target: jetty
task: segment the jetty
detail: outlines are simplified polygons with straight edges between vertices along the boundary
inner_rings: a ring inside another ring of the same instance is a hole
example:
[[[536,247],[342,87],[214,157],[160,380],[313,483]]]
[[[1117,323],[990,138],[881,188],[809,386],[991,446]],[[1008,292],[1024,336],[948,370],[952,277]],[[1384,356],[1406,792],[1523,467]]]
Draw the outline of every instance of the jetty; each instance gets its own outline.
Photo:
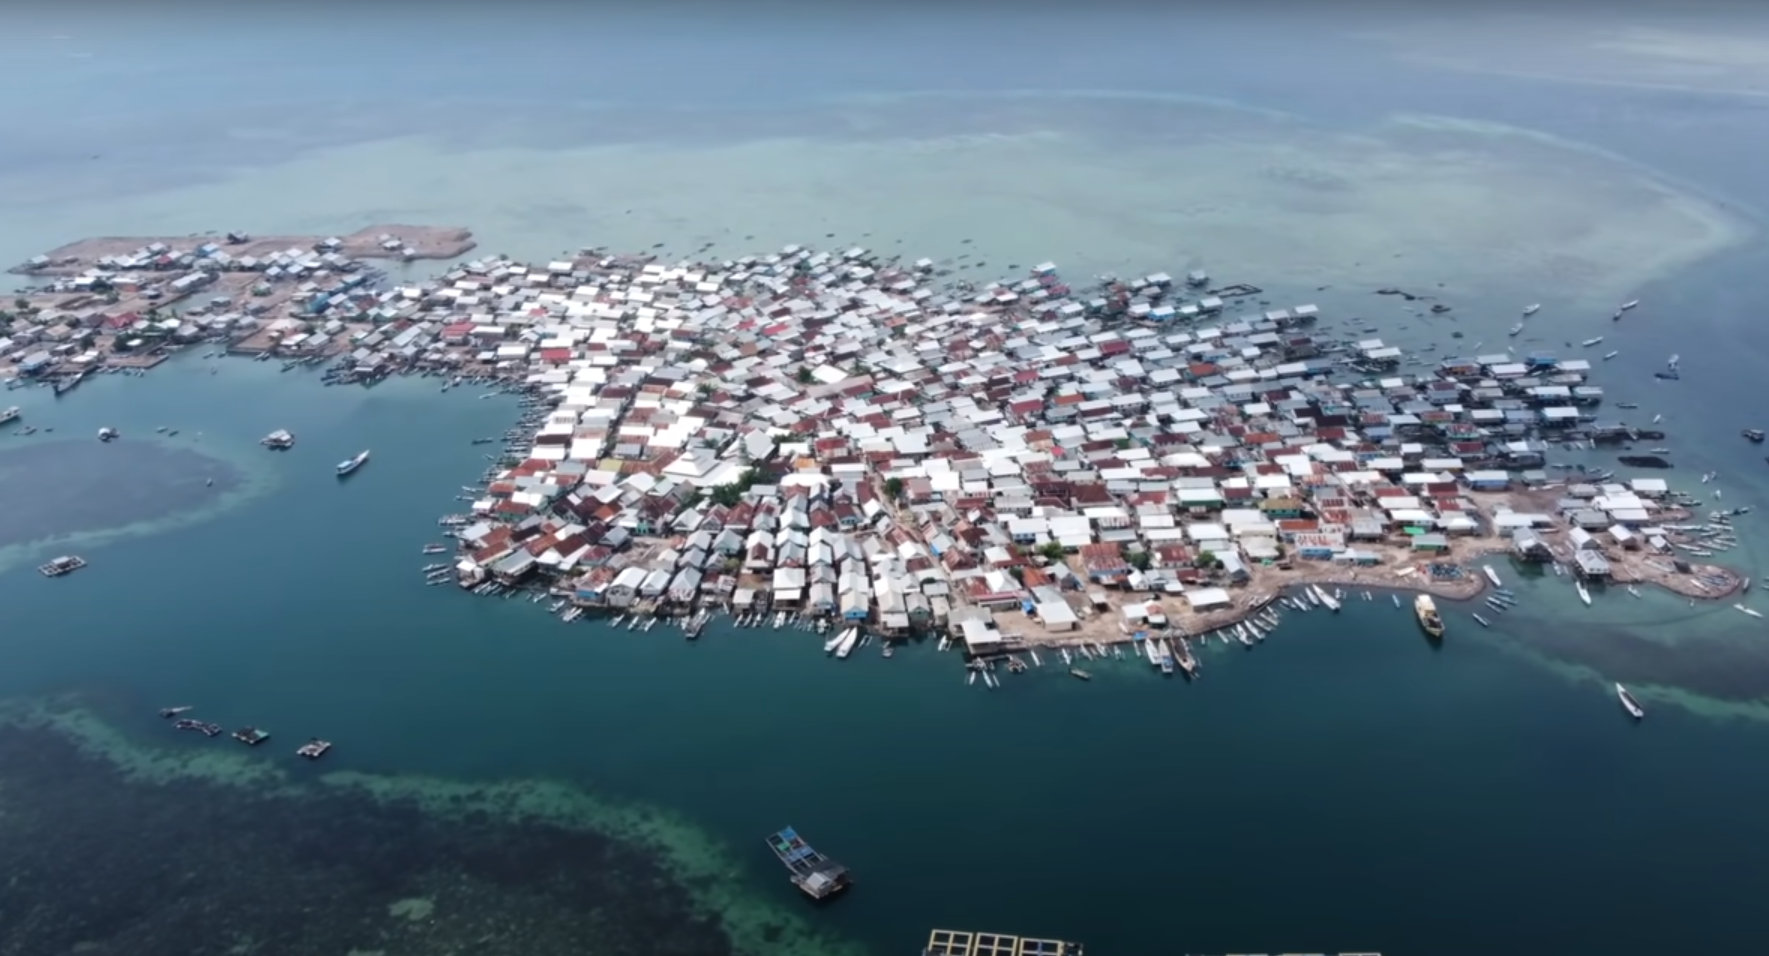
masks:
[[[770,848],[789,872],[792,883],[812,899],[819,900],[830,898],[848,888],[853,881],[846,867],[826,857],[812,847],[789,826],[770,836],[767,841]]]

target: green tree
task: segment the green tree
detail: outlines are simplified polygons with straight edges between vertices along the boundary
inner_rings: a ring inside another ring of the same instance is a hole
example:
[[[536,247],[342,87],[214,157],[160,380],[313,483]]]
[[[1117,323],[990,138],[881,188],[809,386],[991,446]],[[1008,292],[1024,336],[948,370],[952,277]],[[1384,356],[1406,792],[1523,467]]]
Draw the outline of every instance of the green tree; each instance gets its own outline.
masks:
[[[21,295],[13,300],[13,304],[15,311],[24,312],[30,310],[30,301]]]
[[[1054,563],[1063,561],[1066,555],[1065,549],[1061,543],[1054,541],[1047,541],[1037,549],[1039,554],[1045,557]]]
[[[814,381],[814,375],[812,369],[808,366],[800,366],[797,371],[796,375],[797,381],[803,384],[808,384]]]
[[[1136,569],[1145,571],[1149,569],[1152,563],[1152,557],[1150,553],[1146,551],[1139,550],[1131,552],[1127,555],[1127,559],[1130,565]]]
[[[1207,550],[1203,550],[1198,553],[1195,563],[1202,568],[1210,568],[1216,565],[1217,559],[1213,552]]]
[[[900,500],[904,492],[905,488],[903,480],[898,477],[892,477],[885,480],[884,487],[887,496],[893,501]]]

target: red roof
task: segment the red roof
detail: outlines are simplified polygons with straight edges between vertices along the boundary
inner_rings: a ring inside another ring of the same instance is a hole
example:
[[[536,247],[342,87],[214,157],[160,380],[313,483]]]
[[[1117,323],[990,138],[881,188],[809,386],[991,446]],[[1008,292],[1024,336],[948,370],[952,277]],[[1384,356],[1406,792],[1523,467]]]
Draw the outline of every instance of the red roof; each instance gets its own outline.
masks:
[[[561,363],[569,361],[571,357],[571,350],[567,348],[547,348],[540,350],[539,355],[542,361],[554,363]]]

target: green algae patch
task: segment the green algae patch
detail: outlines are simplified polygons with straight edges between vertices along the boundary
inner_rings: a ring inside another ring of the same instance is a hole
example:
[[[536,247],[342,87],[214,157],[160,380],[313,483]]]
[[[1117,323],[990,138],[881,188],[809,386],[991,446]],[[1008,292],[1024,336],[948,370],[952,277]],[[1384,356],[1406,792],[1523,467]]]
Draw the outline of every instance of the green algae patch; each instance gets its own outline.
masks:
[[[9,879],[0,882],[0,952],[128,951],[134,956],[187,955],[196,940],[221,951],[402,956],[466,951],[489,956],[561,952],[613,956],[626,954],[860,956],[865,950],[820,929],[754,888],[726,848],[679,816],[657,808],[611,801],[564,783],[526,779],[488,785],[347,771],[312,775],[304,765],[194,735],[165,747],[144,744],[94,713],[77,697],[18,700],[0,706],[0,843],[9,847]]]

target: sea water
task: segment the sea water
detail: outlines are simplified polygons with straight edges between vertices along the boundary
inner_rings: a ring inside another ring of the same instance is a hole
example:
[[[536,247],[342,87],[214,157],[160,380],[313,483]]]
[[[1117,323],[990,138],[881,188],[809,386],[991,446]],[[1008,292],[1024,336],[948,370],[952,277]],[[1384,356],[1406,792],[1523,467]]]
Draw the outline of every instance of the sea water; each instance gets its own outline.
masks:
[[[1425,644],[1407,614],[1379,601],[1293,616],[1259,648],[1212,647],[1199,683],[1164,679],[1134,661],[1092,664],[1087,684],[1048,664],[988,692],[927,645],[832,662],[810,632],[713,626],[694,644],[666,626],[645,633],[558,622],[538,606],[424,586],[421,548],[486,464],[472,437],[500,434],[518,414],[512,402],[421,379],[326,390],[313,372],[188,355],[141,378],[98,377],[58,401],[37,390],[7,393],[46,434],[5,438],[19,468],[68,469],[90,493],[51,497],[59,540],[13,543],[1,581],[0,689],[30,733],[0,733],[0,833],[25,874],[3,898],[40,918],[10,925],[27,947],[118,940],[137,952],[185,952],[191,939],[292,941],[290,951],[481,949],[524,953],[598,945],[612,952],[907,952],[935,926],[1082,938],[1094,952],[1353,949],[1450,954],[1510,949],[1630,952],[1740,945],[1762,798],[1761,727],[1714,716],[1754,713],[1766,693],[1758,622],[1725,608],[1609,591],[1585,609],[1564,580],[1496,565],[1525,602],[1483,631],[1454,603],[1443,649]],[[1549,302],[1517,347],[1558,349],[1600,333],[1624,354],[1597,369],[1612,401],[1640,401],[1639,424],[1662,412],[1681,487],[1718,468],[1729,505],[1762,501],[1758,456],[1742,439],[1763,342],[1747,311],[1763,290],[1760,249],[1742,246],[1634,289],[1615,249],[1595,246],[1522,282],[1479,260],[1492,235],[1424,231],[1373,183],[1234,121],[1243,167],[1163,208],[1165,153],[1119,128],[1149,114],[1148,103],[1062,107],[1023,98],[923,116],[847,106],[851,128],[779,120],[768,143],[733,132],[688,150],[615,128],[547,147],[437,150],[436,140],[335,136],[330,152],[178,172],[176,190],[121,177],[51,215],[24,190],[0,245],[14,259],[81,235],[233,228],[329,232],[399,217],[475,226],[491,250],[542,256],[583,243],[735,254],[786,241],[856,243],[935,256],[980,279],[1051,257],[1073,272],[1176,269],[1191,262],[1379,327],[1390,341],[1494,350],[1524,303]],[[854,868],[860,884],[834,907],[806,908],[760,841],[787,823]],[[1380,143],[1312,141],[1419,185],[1417,136],[1385,138],[1343,106],[1328,125]],[[201,718],[273,731],[261,749],[175,732],[152,711],[189,702]],[[1536,159],[1464,138],[1459,148],[1520,165],[1474,198],[1544,183]],[[1455,307],[1430,320],[1370,291],[1420,283]],[[1467,101],[1470,115],[1553,127],[1554,102],[1533,113]],[[1623,717],[1606,681],[1636,685],[1652,712],[1637,726]],[[62,550],[84,554],[92,567],[49,581],[30,566]],[[1369,258],[1347,262],[1325,245],[1349,215]],[[315,734],[338,744],[319,765],[298,763],[291,749]],[[573,171],[596,182],[563,204],[546,200]],[[1630,150],[1650,131],[1578,128]],[[373,460],[345,482],[331,465],[366,447]],[[1686,379],[1660,384],[1649,373],[1680,351]],[[286,455],[255,444],[276,427],[298,436]],[[220,875],[250,862],[252,894],[228,889]],[[1314,243],[1261,241],[1304,219]],[[143,503],[106,498],[136,470]],[[1621,195],[1637,171],[1594,165]],[[97,186],[96,172],[61,168],[59,182]],[[1749,197],[1750,181],[1722,176],[1714,191]],[[1607,306],[1625,296],[1644,304],[1615,324]],[[1244,233],[1188,235],[1239,216]],[[1469,208],[1441,192],[1425,208]],[[1755,571],[1751,548],[1725,561]],[[98,447],[102,425],[125,437]]]

